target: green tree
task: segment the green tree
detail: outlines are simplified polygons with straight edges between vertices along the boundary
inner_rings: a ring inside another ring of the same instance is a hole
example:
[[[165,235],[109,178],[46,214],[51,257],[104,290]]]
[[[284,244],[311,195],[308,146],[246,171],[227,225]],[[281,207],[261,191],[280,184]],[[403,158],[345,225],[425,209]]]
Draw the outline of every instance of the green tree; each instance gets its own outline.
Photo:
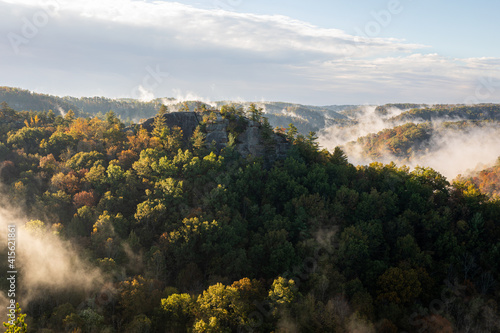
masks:
[[[101,331],[101,330],[104,324],[104,317],[92,309],[85,309],[79,313],[79,315],[83,320],[83,327],[85,332],[94,333],[102,332]]]
[[[40,144],[40,147],[46,150],[47,153],[55,154],[55,156],[60,156],[65,150],[69,149],[73,149],[76,145],[76,140],[72,136],[65,133],[61,131],[57,130],[50,136],[48,140],[43,139]]]
[[[144,314],[139,314],[134,317],[132,321],[126,327],[126,328],[125,332],[129,333],[150,333],[151,331],[152,323],[151,319]]]
[[[70,109],[66,114],[64,117],[64,118],[67,122],[68,123],[72,123],[75,119],[75,115],[74,111]]]
[[[298,131],[297,127],[292,123],[290,123],[287,130],[286,134],[288,141],[293,142],[294,142],[297,135]]]
[[[206,138],[206,134],[202,132],[200,126],[197,126],[192,136],[191,141],[193,149],[193,154],[196,156],[203,156],[206,149],[205,138]]]
[[[318,139],[317,133],[314,131],[310,131],[307,136],[306,139],[308,144],[311,148],[312,149],[317,150],[319,147],[319,145],[317,141]]]
[[[273,145],[274,143],[273,136],[274,132],[272,128],[267,117],[263,117],[263,120],[261,130],[261,136],[263,141],[265,145],[269,147]]]
[[[377,284],[379,288],[378,293],[378,299],[380,300],[392,302],[398,304],[402,304],[409,303],[421,294],[422,288],[419,278],[418,273],[415,269],[404,269],[397,267],[391,267],[379,277]]]
[[[7,102],[6,103],[5,101],[0,104],[0,114],[4,117],[12,117],[16,115],[16,111],[9,106]]]
[[[63,321],[64,327],[67,332],[79,332],[83,329],[81,328],[84,327],[85,323],[84,319],[77,314],[75,313],[71,313],[65,317]]]
[[[55,115],[55,114],[52,109],[49,109],[49,110],[46,115],[46,117],[49,123],[55,122],[54,121],[56,116]]]
[[[87,182],[99,192],[101,193],[106,189],[107,183],[106,169],[102,164],[98,163],[95,164],[95,165],[91,167],[89,171],[85,176],[85,181]]]
[[[105,117],[108,128],[114,125],[117,125],[121,123],[120,120],[112,110],[110,110],[110,111],[106,113]]]
[[[158,199],[148,199],[143,202],[138,204],[136,212],[134,216],[137,222],[142,225],[147,229],[153,228],[162,222],[163,219],[167,212],[167,207]]]
[[[20,148],[24,149],[27,153],[33,153],[37,152],[40,147],[40,142],[45,139],[47,139],[48,134],[50,134],[48,131],[42,128],[24,127],[14,132],[14,131],[10,133],[7,139],[7,143],[15,148]]]
[[[159,135],[160,140],[163,145],[164,149],[168,151],[170,155],[174,155],[180,149],[182,145],[183,133],[181,127],[175,126],[171,129],[165,126],[162,130],[160,136]]]
[[[165,114],[169,111],[168,110],[167,108],[163,103],[154,119],[153,124],[153,128],[152,135],[156,137],[161,137],[162,133],[166,126]]]
[[[103,154],[97,151],[93,151],[89,152],[81,152],[77,153],[66,162],[66,166],[76,171],[84,168],[89,169],[93,167],[97,163],[103,164],[105,158]]]
[[[339,250],[339,261],[341,265],[345,269],[344,273],[348,278],[355,277],[361,271],[366,268],[370,255],[369,239],[368,237],[359,226],[352,226],[345,228],[340,237]]]
[[[115,188],[119,186],[123,181],[125,177],[125,173],[120,166],[116,165],[112,165],[110,164],[107,169],[107,180],[112,187],[113,188]]]
[[[251,121],[260,122],[263,114],[263,110],[260,106],[258,109],[254,103],[251,103],[249,108],[248,113],[250,116]]]
[[[137,276],[135,277],[131,277],[126,280],[119,283],[118,288],[120,293],[119,296],[119,306],[124,318],[133,318],[137,315],[144,314],[148,316],[153,313],[153,310],[161,304],[161,294],[158,281],[150,279],[146,279],[141,276]]]
[[[109,211],[104,211],[99,217],[93,226],[93,230],[91,235],[91,239],[94,246],[98,253],[103,257],[106,252],[106,257],[112,257],[106,250],[107,246],[113,245],[110,243],[115,235],[114,227],[112,222],[113,218],[108,212]]]
[[[69,303],[64,303],[54,308],[50,317],[50,323],[52,328],[56,329],[60,327],[63,327],[63,321],[66,317],[72,315],[70,314],[75,313],[75,310],[73,306]]]
[[[337,146],[337,147],[334,148],[334,151],[331,156],[330,159],[331,162],[338,165],[346,165],[348,164],[348,160],[347,156],[341,148]]]

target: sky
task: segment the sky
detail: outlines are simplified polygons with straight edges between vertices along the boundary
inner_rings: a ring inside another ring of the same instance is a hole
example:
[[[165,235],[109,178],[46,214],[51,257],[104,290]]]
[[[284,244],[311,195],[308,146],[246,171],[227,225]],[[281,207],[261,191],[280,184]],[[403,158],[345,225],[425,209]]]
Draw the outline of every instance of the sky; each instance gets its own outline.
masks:
[[[500,45],[498,41],[500,2],[488,0],[471,1],[419,0],[309,0],[209,0],[205,1],[85,0],[0,0],[0,85],[16,87],[59,96],[103,96],[113,98],[131,97],[146,100],[161,97],[174,97],[179,99],[255,101],[282,101],[316,105],[351,104],[381,104],[393,102],[438,103],[473,103],[500,102]]]

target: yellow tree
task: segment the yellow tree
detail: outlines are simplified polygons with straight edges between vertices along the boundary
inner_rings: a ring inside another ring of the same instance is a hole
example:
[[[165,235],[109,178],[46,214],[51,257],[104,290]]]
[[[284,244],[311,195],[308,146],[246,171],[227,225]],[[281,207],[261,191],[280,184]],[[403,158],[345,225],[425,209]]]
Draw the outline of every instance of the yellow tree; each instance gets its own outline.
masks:
[[[27,324],[25,323],[25,319],[26,315],[21,312],[22,311],[18,303],[16,303],[16,306],[13,314],[15,318],[10,321],[6,322],[3,322],[4,327],[6,328],[5,332],[8,333],[26,333],[27,331]]]
[[[162,308],[167,314],[169,321],[172,327],[178,331],[186,330],[189,324],[192,320],[194,316],[193,311],[195,303],[193,299],[190,295],[185,293],[181,294],[174,293],[167,298],[161,299]]]
[[[237,315],[234,310],[234,303],[238,296],[237,288],[235,288],[218,283],[216,285],[212,285],[199,296],[197,302],[199,320],[195,324],[195,332],[231,332],[231,328],[236,328],[241,323]]]

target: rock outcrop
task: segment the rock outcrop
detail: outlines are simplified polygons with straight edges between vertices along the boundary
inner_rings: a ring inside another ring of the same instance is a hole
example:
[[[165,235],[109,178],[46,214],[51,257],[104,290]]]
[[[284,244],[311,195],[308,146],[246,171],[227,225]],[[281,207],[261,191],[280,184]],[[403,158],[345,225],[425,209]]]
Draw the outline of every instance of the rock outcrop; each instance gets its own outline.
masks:
[[[208,147],[214,143],[215,143],[218,151],[227,146],[228,140],[228,134],[227,127],[229,124],[229,120],[225,119],[218,113],[216,120],[206,125],[206,136],[205,141]]]
[[[183,138],[186,142],[192,136],[194,131],[201,121],[201,117],[199,120],[199,115],[194,112],[172,112],[170,113],[166,113],[164,116],[166,126],[170,128],[177,126],[181,128],[183,132]],[[153,127],[154,118],[150,118],[145,121],[141,123],[142,127],[149,131],[152,131]]]
[[[262,137],[262,124],[259,122],[248,120],[248,123],[244,131],[236,137],[235,144],[235,149],[244,157],[252,156],[255,157],[263,157],[267,160],[272,161],[285,158],[290,147],[290,143],[282,136],[275,133],[272,134],[272,139],[265,143]],[[229,133],[228,129],[229,121],[218,114],[216,119],[213,122],[206,125],[206,142],[209,147],[215,142],[217,150],[223,149],[229,143]]]
[[[246,157],[250,155],[257,157],[262,157],[266,156],[272,160],[285,158],[290,147],[290,144],[284,137],[277,134],[273,134],[272,139],[272,143],[267,144],[263,142],[261,132],[262,126],[259,122],[249,121],[249,124],[244,132],[238,136],[236,146],[237,151],[243,156]]]
[[[268,160],[273,161],[273,160],[285,158],[290,147],[290,143],[281,135],[273,133],[271,139],[266,142],[262,139],[262,124],[248,119],[248,123],[244,131],[237,136],[235,142],[235,149],[244,157],[252,156],[255,157],[264,157]],[[228,119],[224,119],[219,113],[217,117],[205,125],[206,137],[205,141],[208,148],[215,144],[216,150],[220,151],[227,146],[229,139],[229,132],[228,127],[230,123]],[[194,112],[173,112],[165,114],[165,122],[167,126],[172,127],[177,126],[182,129],[184,140],[188,140],[192,135],[195,129],[200,123],[202,116]],[[141,124],[148,132],[152,130],[154,118],[150,118]]]

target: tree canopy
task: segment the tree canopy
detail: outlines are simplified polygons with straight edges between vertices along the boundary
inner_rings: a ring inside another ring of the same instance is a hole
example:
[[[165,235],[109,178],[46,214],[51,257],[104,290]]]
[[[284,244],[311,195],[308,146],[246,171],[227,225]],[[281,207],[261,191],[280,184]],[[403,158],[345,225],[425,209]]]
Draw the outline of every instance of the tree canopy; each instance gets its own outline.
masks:
[[[198,108],[205,117],[190,140],[181,140],[183,128],[170,128],[158,119],[152,134],[139,126],[126,127],[113,112],[103,117],[56,116],[47,112],[13,111],[4,106],[0,134],[0,175],[10,204],[22,207],[30,221],[25,226],[35,235],[50,232],[82,249],[83,258],[102,271],[103,283],[92,294],[69,293],[46,289],[44,296],[24,306],[32,331],[201,332],[225,332],[316,331],[343,332],[361,330],[386,332],[427,330],[434,319],[459,331],[498,331],[500,242],[500,203],[478,190],[471,181],[451,183],[435,170],[376,163],[357,167],[349,163],[343,150],[338,147],[331,152],[319,148],[314,131],[304,137],[293,123],[280,137],[291,145],[285,156],[272,161],[240,154],[233,148],[249,125],[264,130],[261,140],[272,146],[270,128],[261,110],[254,105],[247,113],[256,120],[251,123],[237,106],[226,106],[221,111]],[[225,121],[233,142],[214,150],[206,139],[208,123]],[[411,125],[401,129],[425,137],[426,126]],[[444,305],[434,314],[437,300]],[[406,150],[404,142],[393,147]]]

